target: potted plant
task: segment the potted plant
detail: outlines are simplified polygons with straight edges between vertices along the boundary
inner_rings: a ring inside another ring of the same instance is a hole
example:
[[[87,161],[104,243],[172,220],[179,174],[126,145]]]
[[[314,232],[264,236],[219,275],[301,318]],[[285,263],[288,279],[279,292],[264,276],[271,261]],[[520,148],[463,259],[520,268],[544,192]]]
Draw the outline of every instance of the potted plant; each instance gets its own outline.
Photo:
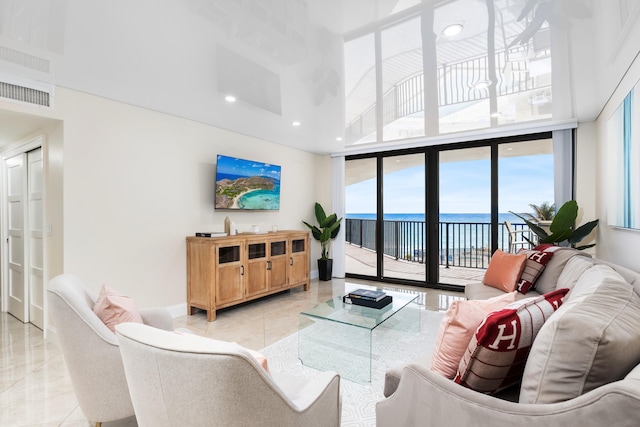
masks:
[[[546,243],[551,244],[558,245],[566,241],[572,247],[579,250],[586,249],[595,246],[595,243],[581,246],[576,245],[589,234],[598,224],[599,220],[591,221],[576,228],[575,223],[578,213],[578,205],[576,201],[570,200],[563,204],[554,217],[549,227],[550,234],[537,224],[535,224],[524,217],[511,211],[511,213],[521,218],[538,237],[538,244],[542,244]],[[525,238],[534,247],[535,243],[525,237]]]
[[[331,280],[332,274],[332,265],[333,261],[329,256],[330,243],[338,234],[340,230],[340,223],[342,218],[338,219],[335,213],[327,216],[322,206],[316,202],[315,205],[315,217],[319,226],[312,225],[304,221],[303,222],[311,231],[314,238],[320,242],[321,246],[321,257],[318,261],[319,279],[325,281]]]

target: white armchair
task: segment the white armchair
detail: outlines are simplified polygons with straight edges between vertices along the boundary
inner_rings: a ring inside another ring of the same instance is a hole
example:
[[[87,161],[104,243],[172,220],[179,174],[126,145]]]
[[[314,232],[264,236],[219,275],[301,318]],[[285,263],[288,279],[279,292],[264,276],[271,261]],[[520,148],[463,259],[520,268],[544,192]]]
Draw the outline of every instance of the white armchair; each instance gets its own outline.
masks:
[[[55,277],[49,282],[47,294],[49,311],[80,407],[84,415],[98,426],[103,422],[113,421],[131,417],[134,413],[124,373],[120,351],[116,337],[98,317],[93,311],[95,300],[80,279],[70,274],[64,274]],[[173,318],[167,309],[139,309],[144,322],[162,329],[173,329]]]
[[[126,375],[137,419],[141,426],[167,427],[172,426],[293,426],[317,427],[340,426],[341,399],[339,392],[340,378],[335,372],[324,372],[312,378],[300,378],[266,372],[247,350],[237,344],[190,335],[172,333],[135,323],[124,323],[116,326],[116,333],[120,346]]]

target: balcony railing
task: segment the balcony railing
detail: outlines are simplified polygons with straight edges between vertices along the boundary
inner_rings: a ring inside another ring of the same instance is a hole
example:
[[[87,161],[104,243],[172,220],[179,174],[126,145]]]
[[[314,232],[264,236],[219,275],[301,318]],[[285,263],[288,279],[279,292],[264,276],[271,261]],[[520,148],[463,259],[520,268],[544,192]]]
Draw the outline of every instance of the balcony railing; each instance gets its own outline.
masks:
[[[465,223],[439,222],[439,251],[438,256],[439,264],[446,267],[487,268],[491,257],[490,232],[491,223]],[[383,223],[383,253],[387,256],[400,260],[421,263],[425,263],[428,258],[426,247],[426,223],[422,221],[408,221],[386,220]],[[357,219],[347,218],[345,224],[346,242],[375,251],[376,247],[375,242],[376,221],[371,219]],[[498,223],[498,249],[509,252],[509,233],[504,223]],[[522,223],[511,224],[515,230],[527,230],[527,225]]]

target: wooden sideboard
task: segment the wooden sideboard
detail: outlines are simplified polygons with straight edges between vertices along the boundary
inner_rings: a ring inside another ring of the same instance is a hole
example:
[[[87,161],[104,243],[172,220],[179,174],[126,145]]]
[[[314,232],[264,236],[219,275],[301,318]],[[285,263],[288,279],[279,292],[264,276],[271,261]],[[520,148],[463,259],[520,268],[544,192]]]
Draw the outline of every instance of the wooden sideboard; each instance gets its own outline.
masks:
[[[309,289],[309,233],[305,231],[280,231],[263,234],[242,234],[224,237],[187,237],[187,309],[190,316],[198,309],[207,311],[207,321],[213,321],[216,317],[216,310],[234,305],[299,286],[304,286],[305,291]]]

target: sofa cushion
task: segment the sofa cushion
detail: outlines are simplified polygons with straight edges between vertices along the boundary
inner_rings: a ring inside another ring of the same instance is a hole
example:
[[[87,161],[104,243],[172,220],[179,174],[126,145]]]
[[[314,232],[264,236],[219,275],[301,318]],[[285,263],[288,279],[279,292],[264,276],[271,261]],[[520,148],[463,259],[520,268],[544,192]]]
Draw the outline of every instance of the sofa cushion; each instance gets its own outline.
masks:
[[[553,257],[546,265],[544,270],[536,282],[536,288],[542,295],[551,291],[557,288],[558,279],[569,259],[575,256],[583,256],[590,257],[590,255],[572,248],[548,245],[541,245],[533,249],[546,251],[554,253]]]
[[[516,284],[522,273],[527,258],[525,254],[509,254],[497,249],[491,259],[483,280],[485,285],[497,288],[507,292],[511,292],[515,290]]]
[[[495,393],[520,382],[530,348],[538,332],[544,323],[562,303],[562,299],[569,289],[560,289],[541,296],[528,298],[511,304],[501,310],[489,314],[483,321],[472,338],[466,351],[460,363],[455,382],[480,392],[489,393]]]
[[[546,264],[550,261],[554,253],[553,251],[531,250],[522,249],[517,254],[524,253],[527,257],[524,268],[520,277],[517,282],[516,288],[520,293],[525,294],[534,288],[537,280],[540,276],[545,268]]]
[[[473,282],[465,285],[465,291],[464,289],[465,297],[469,300],[481,300],[499,296],[505,294],[505,292],[499,289],[485,285],[481,282]],[[539,294],[535,289],[527,294],[522,294],[516,291],[516,300],[520,300],[528,298],[539,295]]]
[[[485,300],[476,300],[472,301],[462,300],[453,301],[444,315],[437,334],[431,366],[431,371],[438,372],[448,378],[453,378],[456,374],[461,359],[470,342],[471,338],[482,321],[490,312],[500,309],[515,301],[516,291],[504,294]]]
[[[564,288],[573,289],[575,285],[585,271],[594,266],[597,261],[592,258],[581,256],[577,256],[569,259],[558,279],[557,286],[560,288]]]
[[[541,330],[532,348],[531,354],[526,366],[521,387],[520,403],[550,403],[568,400],[608,383],[622,379],[640,360],[640,298],[631,286],[617,273],[606,265],[595,265],[583,273],[567,297],[565,303]]]
[[[112,332],[115,333],[115,325],[126,322],[130,322],[143,323],[142,318],[135,306],[134,302],[131,298],[116,291],[103,283],[98,297],[93,307],[93,311]]]

